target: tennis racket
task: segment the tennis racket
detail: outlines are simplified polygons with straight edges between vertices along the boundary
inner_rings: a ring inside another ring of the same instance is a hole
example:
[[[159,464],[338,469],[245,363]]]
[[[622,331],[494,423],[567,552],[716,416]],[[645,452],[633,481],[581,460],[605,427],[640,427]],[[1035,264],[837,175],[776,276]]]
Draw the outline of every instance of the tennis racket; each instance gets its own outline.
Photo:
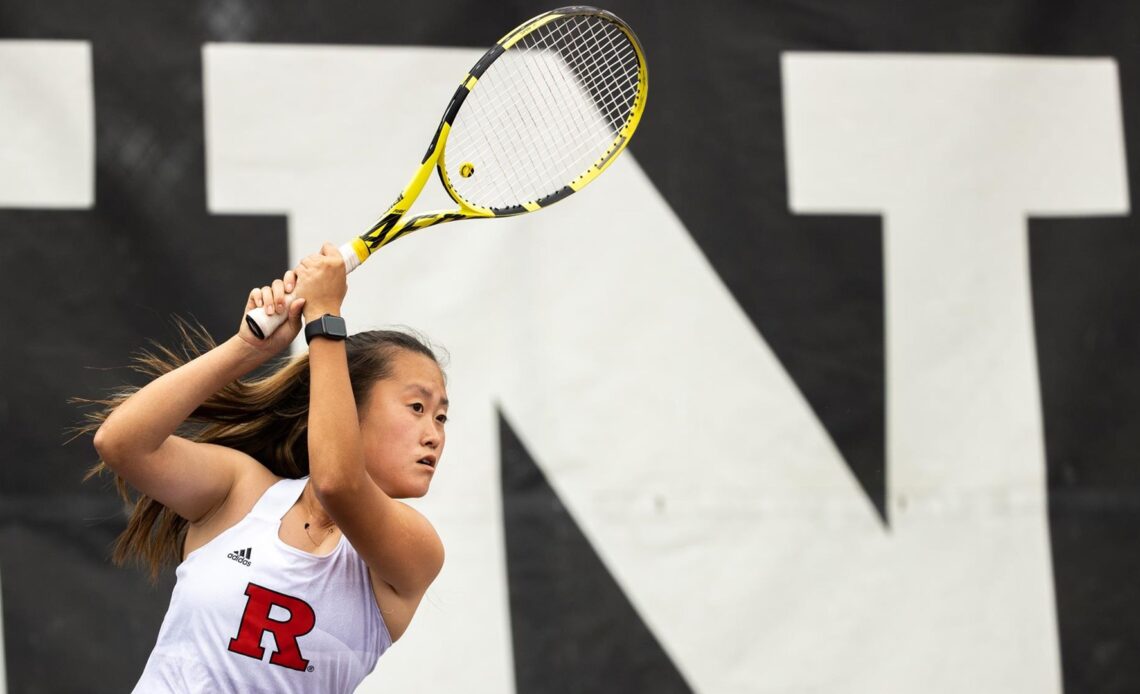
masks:
[[[632,29],[614,14],[589,6],[572,6],[546,12],[515,28],[484,54],[465,77],[447,107],[420,166],[394,203],[367,232],[339,247],[349,273],[380,248],[416,230],[451,221],[514,216],[544,208],[580,190],[603,172],[626,147],[644,112],[647,93],[647,68],[641,47]],[[404,217],[425,186],[434,168],[457,208]],[[268,316],[262,307],[248,312],[246,319],[253,333],[263,340],[286,320],[287,311]],[[288,304],[298,296],[288,295]]]

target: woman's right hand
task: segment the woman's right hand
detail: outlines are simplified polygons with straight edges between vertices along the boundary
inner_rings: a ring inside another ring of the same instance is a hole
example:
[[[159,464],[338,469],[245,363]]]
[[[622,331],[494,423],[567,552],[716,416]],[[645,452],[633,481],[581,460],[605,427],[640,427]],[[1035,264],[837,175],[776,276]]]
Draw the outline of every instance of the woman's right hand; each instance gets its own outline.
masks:
[[[274,280],[272,284],[261,287],[256,287],[249,293],[238,333],[239,337],[256,350],[271,355],[276,354],[287,347],[299,333],[302,324],[301,315],[306,302],[304,298],[297,298],[287,308],[285,296],[294,290],[296,283],[296,273],[292,270],[288,270],[281,279]],[[288,320],[267,338],[261,340],[251,331],[246,322],[245,315],[256,308],[263,308],[268,316],[288,311]]]
[[[342,303],[347,293],[347,282],[344,258],[336,246],[326,241],[320,251],[302,259],[296,269],[296,277],[299,287],[297,292],[307,298],[304,314],[306,320],[313,320],[325,314],[340,315]]]

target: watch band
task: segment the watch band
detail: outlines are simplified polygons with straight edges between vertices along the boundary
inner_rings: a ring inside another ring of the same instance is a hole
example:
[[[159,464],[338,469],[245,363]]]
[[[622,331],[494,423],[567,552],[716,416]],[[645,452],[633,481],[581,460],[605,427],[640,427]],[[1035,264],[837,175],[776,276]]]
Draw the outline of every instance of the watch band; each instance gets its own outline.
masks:
[[[339,341],[347,339],[347,331],[345,322],[342,317],[329,314],[325,314],[314,320],[308,322],[305,326],[305,337],[307,345],[317,336]]]

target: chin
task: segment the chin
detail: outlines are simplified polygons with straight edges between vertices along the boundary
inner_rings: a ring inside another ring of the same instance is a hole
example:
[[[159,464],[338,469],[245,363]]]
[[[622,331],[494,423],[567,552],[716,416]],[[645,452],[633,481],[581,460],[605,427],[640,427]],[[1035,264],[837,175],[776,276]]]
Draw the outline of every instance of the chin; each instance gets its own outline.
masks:
[[[404,499],[423,498],[428,492],[430,485],[411,483],[402,485],[380,485],[382,490],[390,497],[396,499]]]
[[[410,488],[405,498],[421,498],[427,495],[431,484],[424,484],[422,485],[415,485]]]

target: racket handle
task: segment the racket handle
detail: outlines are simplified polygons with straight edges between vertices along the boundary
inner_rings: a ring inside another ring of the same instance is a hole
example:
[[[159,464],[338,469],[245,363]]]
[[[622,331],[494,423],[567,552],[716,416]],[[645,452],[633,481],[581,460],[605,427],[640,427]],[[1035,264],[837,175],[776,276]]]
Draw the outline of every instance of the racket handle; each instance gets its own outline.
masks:
[[[282,325],[286,322],[290,306],[299,297],[296,292],[284,295],[285,310],[276,312],[272,315],[268,315],[263,307],[258,307],[246,313],[245,320],[252,333],[259,339],[266,339]],[[342,245],[339,249],[345,263],[346,274],[350,273],[362,263],[358,256],[353,241]]]

